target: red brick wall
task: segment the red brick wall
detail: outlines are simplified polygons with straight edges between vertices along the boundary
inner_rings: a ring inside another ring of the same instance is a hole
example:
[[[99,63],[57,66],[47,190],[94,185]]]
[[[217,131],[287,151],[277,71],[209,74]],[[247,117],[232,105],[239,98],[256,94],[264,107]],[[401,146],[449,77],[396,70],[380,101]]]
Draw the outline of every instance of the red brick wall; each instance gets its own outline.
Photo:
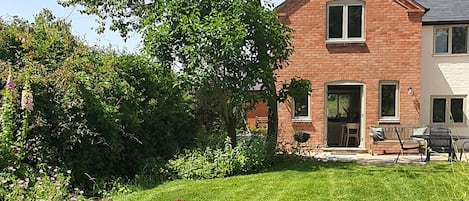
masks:
[[[249,127],[256,127],[256,117],[268,117],[267,104],[266,102],[258,102],[255,106],[251,111],[247,112],[246,117],[247,122],[246,122]]]
[[[294,35],[293,44],[296,52],[290,57],[290,65],[278,72],[279,80],[288,80],[296,76],[312,81],[311,108],[312,122],[293,123],[291,119],[291,109],[289,101],[279,104],[279,141],[292,141],[293,132],[302,130],[311,134],[311,139],[307,142],[313,147],[325,147],[325,116],[325,84],[340,81],[353,81],[362,83],[365,96],[365,124],[366,131],[362,132],[365,137],[363,148],[370,149],[369,125],[378,125],[379,85],[380,80],[395,80],[399,82],[400,100],[400,124],[414,124],[419,122],[419,110],[421,55],[421,14],[409,14],[405,8],[391,0],[381,0],[365,1],[365,32],[366,42],[362,44],[342,44],[326,45],[326,0],[289,0],[281,8],[279,17],[286,25],[294,29]],[[407,87],[412,87],[414,91],[413,97],[407,94]]]

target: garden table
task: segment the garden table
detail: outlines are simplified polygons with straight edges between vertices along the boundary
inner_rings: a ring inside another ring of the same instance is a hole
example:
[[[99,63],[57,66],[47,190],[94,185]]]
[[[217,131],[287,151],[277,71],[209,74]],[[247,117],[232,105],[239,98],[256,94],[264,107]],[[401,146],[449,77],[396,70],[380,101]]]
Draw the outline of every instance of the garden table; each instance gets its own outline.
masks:
[[[413,135],[410,137],[424,139],[426,142],[426,157],[425,161],[430,161],[430,156],[431,158],[430,151],[429,151],[432,147],[432,145],[431,140],[440,141],[447,141],[448,147],[448,160],[457,160],[455,149],[454,150],[453,145],[456,141],[461,140],[469,140],[469,136],[465,135],[461,135],[443,134],[425,134],[421,135]]]

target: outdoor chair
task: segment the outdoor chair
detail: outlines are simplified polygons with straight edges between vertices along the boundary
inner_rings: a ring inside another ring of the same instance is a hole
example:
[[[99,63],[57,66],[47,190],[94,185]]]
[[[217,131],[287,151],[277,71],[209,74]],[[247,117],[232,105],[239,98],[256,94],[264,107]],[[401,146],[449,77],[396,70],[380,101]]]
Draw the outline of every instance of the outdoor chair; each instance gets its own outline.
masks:
[[[435,127],[430,129],[430,135],[428,141],[428,147],[430,147],[429,151],[433,152],[442,153],[448,153],[448,160],[451,160],[451,157],[455,157],[451,154],[454,154],[454,150],[451,150],[453,141],[451,137],[451,130],[448,128],[440,128],[442,127],[435,128]],[[448,136],[447,138],[440,136]]]
[[[398,128],[396,126],[395,128],[395,132],[399,142],[400,148],[400,150],[395,161],[397,163],[399,159],[401,154],[403,155],[406,152],[410,150],[418,150],[420,157],[421,161],[425,161],[423,159],[423,155],[424,151],[423,150],[423,146],[420,145],[420,143],[416,146],[406,146],[406,144],[404,140],[402,138]]]
[[[462,161],[463,157],[463,153],[464,155],[466,160],[469,160],[467,155],[466,154],[468,150],[469,152],[469,140],[464,140],[457,149],[458,149],[458,150],[460,154],[460,158],[458,159]]]

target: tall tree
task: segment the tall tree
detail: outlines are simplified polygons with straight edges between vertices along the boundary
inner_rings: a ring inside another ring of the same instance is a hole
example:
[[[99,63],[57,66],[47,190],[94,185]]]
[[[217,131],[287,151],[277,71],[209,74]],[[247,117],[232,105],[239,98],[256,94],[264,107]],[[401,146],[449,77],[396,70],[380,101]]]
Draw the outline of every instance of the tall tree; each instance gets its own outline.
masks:
[[[277,135],[277,102],[278,98],[275,85],[276,78],[274,72],[283,66],[292,52],[290,30],[278,21],[275,11],[262,6],[260,0],[132,0],[118,0],[114,1],[100,0],[64,0],[60,3],[65,6],[78,5],[84,6],[83,13],[95,15],[101,20],[102,27],[106,27],[106,22],[112,21],[110,28],[119,31],[125,37],[131,31],[138,31],[143,35],[145,51],[154,56],[160,65],[170,68],[178,68],[186,80],[187,86],[193,86],[196,90],[202,86],[212,90],[213,100],[217,102],[219,114],[224,122],[228,135],[232,138],[232,142],[236,144],[236,125],[240,111],[244,110],[247,100],[260,100],[248,93],[257,83],[262,85],[262,97],[268,101],[269,111],[268,139],[275,143]]]

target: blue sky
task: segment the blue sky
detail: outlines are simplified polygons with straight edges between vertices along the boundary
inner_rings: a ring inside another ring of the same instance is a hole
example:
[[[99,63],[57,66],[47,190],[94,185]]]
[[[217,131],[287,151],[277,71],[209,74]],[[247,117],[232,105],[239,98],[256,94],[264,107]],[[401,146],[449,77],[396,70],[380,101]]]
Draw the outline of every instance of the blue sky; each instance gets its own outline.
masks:
[[[118,33],[107,31],[103,34],[98,34],[92,29],[98,27],[94,17],[85,15],[81,15],[78,11],[80,9],[71,7],[65,8],[57,4],[56,0],[0,0],[0,15],[2,18],[16,16],[23,18],[30,21],[33,21],[35,15],[40,12],[43,8],[47,8],[51,10],[56,17],[64,18],[72,22],[72,31],[75,36],[83,37],[89,45],[97,45],[103,47],[110,45],[121,50],[124,49],[131,52],[135,52],[140,46],[140,36],[134,32],[131,36],[125,43]],[[271,0],[277,5],[284,0]]]

